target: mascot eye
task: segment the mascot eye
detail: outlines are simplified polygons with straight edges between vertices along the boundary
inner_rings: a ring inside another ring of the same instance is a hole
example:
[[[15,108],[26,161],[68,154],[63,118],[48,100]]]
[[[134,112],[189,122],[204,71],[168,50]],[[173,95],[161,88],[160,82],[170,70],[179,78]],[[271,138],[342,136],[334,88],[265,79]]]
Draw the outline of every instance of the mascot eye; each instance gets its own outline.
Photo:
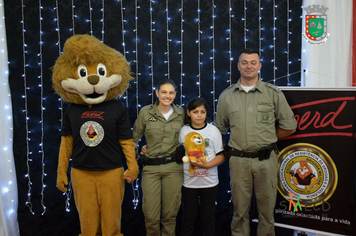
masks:
[[[99,63],[97,67],[97,73],[102,76],[106,76],[106,68],[104,64],[100,63]]]
[[[87,70],[86,66],[84,65],[79,65],[78,68],[78,73],[79,77],[86,77],[88,73]]]

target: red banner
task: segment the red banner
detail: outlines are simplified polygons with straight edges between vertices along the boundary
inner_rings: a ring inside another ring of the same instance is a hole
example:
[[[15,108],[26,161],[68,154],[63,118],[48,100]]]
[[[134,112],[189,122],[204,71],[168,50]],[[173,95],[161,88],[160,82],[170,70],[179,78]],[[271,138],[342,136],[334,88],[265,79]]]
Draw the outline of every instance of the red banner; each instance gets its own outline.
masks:
[[[349,235],[356,235],[355,180],[356,134],[356,90],[301,90],[287,90],[283,91],[294,113],[298,123],[298,129],[293,135],[278,143],[280,151],[278,162],[279,170],[278,196],[275,211],[275,222],[287,225],[327,232]]]

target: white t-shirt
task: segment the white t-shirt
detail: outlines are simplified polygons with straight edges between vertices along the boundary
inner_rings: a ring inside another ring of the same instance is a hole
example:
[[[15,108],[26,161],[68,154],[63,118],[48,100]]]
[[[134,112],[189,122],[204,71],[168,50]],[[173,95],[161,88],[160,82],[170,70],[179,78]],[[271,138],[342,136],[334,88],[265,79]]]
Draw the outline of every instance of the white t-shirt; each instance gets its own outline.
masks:
[[[215,126],[211,124],[207,124],[206,126],[200,129],[195,129],[188,125],[183,126],[180,131],[179,138],[179,143],[184,144],[185,137],[188,133],[192,132],[196,132],[200,134],[205,141],[207,157],[208,162],[215,158],[216,154],[223,151],[222,137],[220,132]],[[217,166],[208,169],[204,168],[200,168],[196,167],[193,174],[189,174],[190,163],[183,163],[184,181],[182,186],[189,188],[207,188],[216,186],[219,182],[218,175],[218,170]]]
[[[168,120],[170,116],[173,112],[174,110],[172,106],[171,106],[170,110],[165,114],[161,114],[166,118],[164,119]]]
[[[245,86],[241,85],[242,88],[247,92],[248,92],[256,86],[257,85],[249,86]]]

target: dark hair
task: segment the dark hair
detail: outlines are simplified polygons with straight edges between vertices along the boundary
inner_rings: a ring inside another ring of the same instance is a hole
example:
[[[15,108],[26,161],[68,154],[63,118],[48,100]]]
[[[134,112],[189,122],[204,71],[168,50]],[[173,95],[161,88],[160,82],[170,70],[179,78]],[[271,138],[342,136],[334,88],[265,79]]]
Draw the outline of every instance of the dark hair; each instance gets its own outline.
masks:
[[[247,48],[243,49],[240,53],[240,55],[244,53],[247,54],[257,54],[260,58],[259,51],[258,50],[251,48]]]
[[[162,79],[157,85],[156,89],[159,91],[161,86],[167,84],[169,84],[173,86],[175,91],[177,87],[176,86],[174,82],[170,79]]]
[[[200,106],[204,106],[205,109],[208,110],[208,105],[204,99],[200,97],[196,97],[196,98],[191,99],[188,103],[186,107],[187,110],[191,111],[195,109]],[[191,119],[187,112],[185,114],[184,123],[187,124],[191,124]],[[206,118],[206,122],[210,120],[207,116]]]

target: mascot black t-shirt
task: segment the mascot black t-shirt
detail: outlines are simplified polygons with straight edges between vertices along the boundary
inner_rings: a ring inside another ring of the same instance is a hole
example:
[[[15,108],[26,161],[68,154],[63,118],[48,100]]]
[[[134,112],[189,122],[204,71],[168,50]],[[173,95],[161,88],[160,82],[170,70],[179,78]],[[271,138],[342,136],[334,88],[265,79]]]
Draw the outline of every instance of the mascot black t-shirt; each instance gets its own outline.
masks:
[[[126,106],[116,100],[112,100],[103,103],[92,105],[91,107],[84,105],[70,104],[66,110],[64,115],[62,129],[62,136],[73,135],[73,145],[72,160],[74,168],[86,170],[107,170],[117,168],[123,166],[122,162],[124,155],[118,139],[132,139],[132,133],[128,113]]]

